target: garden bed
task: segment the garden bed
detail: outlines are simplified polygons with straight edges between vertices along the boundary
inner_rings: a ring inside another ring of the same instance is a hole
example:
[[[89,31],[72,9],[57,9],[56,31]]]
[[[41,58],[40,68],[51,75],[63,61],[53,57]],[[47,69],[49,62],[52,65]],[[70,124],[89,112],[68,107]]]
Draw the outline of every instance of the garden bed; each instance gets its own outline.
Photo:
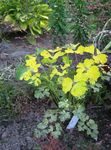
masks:
[[[50,106],[47,101],[48,100],[39,102],[38,103],[36,99],[30,100],[27,97],[26,99],[21,97],[21,98],[14,101],[14,105],[16,106],[14,111],[16,112],[16,109],[18,109],[19,114],[15,115],[11,118],[3,118],[0,122],[0,149],[3,150],[39,150],[39,147],[41,144],[42,150],[103,150],[110,150],[111,148],[111,117],[110,119],[111,108],[107,109],[106,110],[104,106],[99,107],[95,107],[95,106],[91,108],[88,106],[87,110],[91,116],[95,119],[99,126],[99,137],[97,142],[92,140],[82,133],[78,132],[75,127],[74,132],[66,131],[65,129],[64,133],[59,140],[57,140],[53,138],[48,136],[48,137],[43,139],[39,139],[35,138],[34,133],[34,129],[36,129],[37,124],[41,121],[43,114]],[[33,53],[34,52],[36,47],[49,48],[53,47],[52,46],[50,41],[50,37],[48,35],[44,35],[44,36],[37,39],[37,45],[30,46],[27,42],[24,42],[24,38],[22,37],[18,37],[20,38],[12,39],[8,44],[6,41],[1,44],[0,51],[1,57],[0,61],[0,66],[1,68],[6,67],[12,65],[12,69],[19,64],[19,61],[27,54]],[[15,79],[12,80],[15,82]]]

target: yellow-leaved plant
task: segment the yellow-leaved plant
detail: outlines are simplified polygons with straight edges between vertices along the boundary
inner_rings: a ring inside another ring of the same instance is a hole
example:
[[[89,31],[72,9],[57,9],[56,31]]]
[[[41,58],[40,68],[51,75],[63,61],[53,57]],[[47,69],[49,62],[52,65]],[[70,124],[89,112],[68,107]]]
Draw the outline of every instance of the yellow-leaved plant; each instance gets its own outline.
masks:
[[[17,76],[20,80],[24,80],[28,82],[29,84],[33,84],[36,87],[45,86],[48,90],[50,93],[50,98],[56,105],[57,112],[60,116],[51,122],[59,121],[63,122],[71,117],[68,116],[70,115],[76,115],[79,119],[80,125],[78,122],[78,127],[80,131],[82,131],[86,130],[88,135],[90,135],[92,138],[97,139],[98,133],[98,129],[96,123],[90,119],[89,120],[89,116],[85,114],[85,111],[81,108],[85,107],[85,97],[92,87],[94,87],[98,82],[102,80],[104,73],[102,68],[106,65],[108,57],[107,55],[102,53],[96,48],[92,45],[86,46],[86,47],[79,44],[75,45],[69,45],[61,48],[57,47],[57,48],[53,50],[49,49],[50,50],[44,50],[39,53],[31,55],[27,55],[24,64],[23,64],[18,68],[17,72]],[[44,134],[52,133],[52,135],[56,137],[60,135],[60,131],[56,131],[56,132],[52,130],[48,130]],[[47,129],[48,123],[48,121],[44,126],[44,130]],[[83,129],[81,125],[81,124],[81,120],[83,124]],[[38,128],[40,129],[41,125]],[[92,127],[91,125],[92,122]],[[56,128],[59,129],[61,128]]]

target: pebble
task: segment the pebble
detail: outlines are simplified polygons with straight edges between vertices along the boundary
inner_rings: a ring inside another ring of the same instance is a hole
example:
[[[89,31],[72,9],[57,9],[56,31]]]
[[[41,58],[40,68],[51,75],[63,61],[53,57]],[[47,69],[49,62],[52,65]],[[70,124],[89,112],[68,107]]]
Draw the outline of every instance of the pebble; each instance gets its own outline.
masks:
[[[8,135],[6,131],[4,132],[3,133],[1,137],[3,139],[7,137]]]

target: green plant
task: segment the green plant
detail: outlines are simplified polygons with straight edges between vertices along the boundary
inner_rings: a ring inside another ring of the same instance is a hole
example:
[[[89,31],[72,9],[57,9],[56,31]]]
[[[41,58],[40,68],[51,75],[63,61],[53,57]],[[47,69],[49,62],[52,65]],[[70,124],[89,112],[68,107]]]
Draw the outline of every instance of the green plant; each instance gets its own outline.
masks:
[[[89,12],[88,11],[87,6],[87,2],[84,0],[68,0],[69,4],[69,8],[70,22],[69,21],[70,26],[70,30],[73,35],[73,41],[75,44],[80,43],[83,45],[87,44],[88,42],[89,36],[89,32],[88,17]]]
[[[62,128],[59,122],[57,122],[57,118],[58,120],[57,116],[57,112],[55,111],[54,111],[50,110],[52,111],[47,111],[45,114],[44,118],[42,122],[38,124],[37,128],[39,129],[35,130],[36,137],[40,138],[46,136],[48,135],[46,134],[52,133],[50,134],[56,138],[58,138],[61,134]],[[40,131],[43,130],[43,132]]]
[[[49,91],[52,100],[56,105],[55,109],[45,114],[43,122],[38,125],[38,129],[42,128],[42,132],[36,131],[40,136],[45,135],[50,133],[54,136],[57,137],[61,134],[62,124],[72,116],[76,116],[79,120],[78,125],[78,129],[81,131],[87,131],[88,135],[97,140],[98,132],[98,128],[95,122],[91,119],[89,117],[85,112],[85,105],[88,100],[86,98],[87,94],[92,90],[96,89],[96,87],[100,88],[102,86],[98,86],[98,82],[100,84],[105,80],[105,76],[110,77],[110,72],[105,72],[102,68],[106,66],[107,60],[107,55],[102,53],[92,45],[85,47],[79,44],[75,45],[69,45],[61,48],[57,47],[56,49],[52,50],[45,50],[41,51],[39,55],[34,54],[32,55],[27,55],[24,64],[19,67],[17,71],[17,79],[24,80],[36,87],[45,86]],[[78,64],[78,54],[80,55],[87,54],[85,59],[84,56]]]
[[[8,83],[7,85],[7,82],[2,80],[0,80],[0,107],[1,115],[3,115],[4,111],[8,113],[11,113],[12,112],[13,102],[13,98],[15,94],[15,92],[14,87],[10,84]]]
[[[89,117],[85,112],[85,111],[84,107],[79,106],[74,112],[75,115],[79,116],[79,120],[80,119],[78,123],[78,130],[81,131],[86,131],[88,136],[89,134],[92,138],[97,140],[98,131],[98,127],[94,120],[89,118]]]
[[[48,30],[48,18],[51,12],[51,11],[50,7],[46,4],[41,1],[43,0],[36,1],[38,0],[10,0],[1,0],[0,3],[0,9],[1,15],[3,19],[3,22],[7,22],[11,23],[12,26],[16,26],[19,30],[24,31],[28,31],[34,36],[38,34],[42,34],[43,30],[44,29]]]
[[[46,97],[49,97],[50,93],[49,94],[49,89],[46,88],[48,87],[42,86],[40,87],[39,87],[35,90],[34,97],[38,99],[42,99]]]
[[[104,25],[107,20],[111,18],[110,10],[111,2],[110,0],[98,0],[92,1],[94,0],[88,0],[89,3],[88,8],[91,13],[92,15],[93,13],[94,18],[93,16],[94,19],[92,23],[94,23],[96,25],[97,29],[100,29],[100,31],[103,25]],[[102,12],[101,10],[102,8]]]
[[[51,28],[52,38],[53,43],[54,47],[57,45],[62,46],[60,45],[64,45],[66,36],[67,28],[67,24],[66,19],[67,19],[65,7],[65,3],[64,0],[49,0],[48,2],[51,8],[52,8],[52,12],[49,18],[49,27]]]

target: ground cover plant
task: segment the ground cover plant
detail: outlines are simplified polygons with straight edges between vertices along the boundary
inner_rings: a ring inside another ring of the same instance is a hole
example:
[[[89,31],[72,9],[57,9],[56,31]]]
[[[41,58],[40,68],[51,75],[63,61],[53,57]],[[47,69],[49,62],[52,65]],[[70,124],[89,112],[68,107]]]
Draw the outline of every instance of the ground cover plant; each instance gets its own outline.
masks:
[[[90,118],[88,114],[85,112],[86,106],[85,104],[90,100],[86,98],[91,91],[94,93],[98,92],[102,87],[102,83],[106,80],[110,80],[110,76],[111,74],[109,69],[107,73],[104,69],[104,67],[108,67],[106,64],[108,60],[108,56],[100,51],[92,45],[87,46],[85,47],[79,44],[75,45],[70,45],[62,48],[58,47],[53,50],[44,50],[38,54],[28,55],[26,57],[24,64],[19,67],[17,71],[17,76],[20,80],[24,80],[31,84],[40,89],[45,86],[45,90],[43,94],[44,96],[46,94],[49,99],[55,103],[55,107],[53,109],[46,111],[42,123],[38,124],[36,132],[36,137],[41,137],[46,136],[48,133],[57,138],[61,135],[62,131],[63,123],[68,120],[70,120],[73,115],[77,117],[79,121],[78,122],[78,131],[86,131],[87,135],[90,135],[93,139],[97,140],[98,136],[98,127],[94,120]],[[84,59],[78,60],[78,55],[82,55],[86,54]]]

